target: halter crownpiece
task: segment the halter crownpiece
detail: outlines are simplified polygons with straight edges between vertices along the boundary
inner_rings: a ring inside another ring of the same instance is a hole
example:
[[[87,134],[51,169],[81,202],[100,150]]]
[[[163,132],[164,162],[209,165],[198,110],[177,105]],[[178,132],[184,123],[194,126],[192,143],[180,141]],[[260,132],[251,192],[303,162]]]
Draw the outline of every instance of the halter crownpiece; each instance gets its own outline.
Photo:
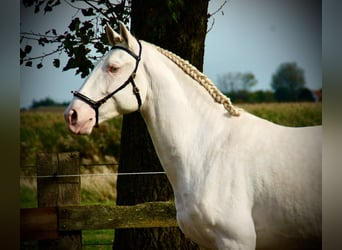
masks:
[[[118,46],[113,46],[110,50],[119,49],[123,50],[126,52],[130,55],[136,60],[136,64],[134,69],[133,71],[127,80],[120,86],[108,95],[97,101],[95,101],[77,91],[71,91],[72,94],[80,99],[84,102],[91,106],[94,110],[95,111],[96,119],[95,127],[98,127],[98,125],[99,107],[103,104],[110,98],[114,96],[115,94],[123,89],[130,83],[132,84],[133,92],[133,93],[136,97],[138,104],[138,109],[139,111],[142,103],[140,95],[139,90],[134,81],[141,57],[142,49],[141,43],[138,39],[137,41],[139,45],[139,54],[137,55],[128,49],[124,47]]]

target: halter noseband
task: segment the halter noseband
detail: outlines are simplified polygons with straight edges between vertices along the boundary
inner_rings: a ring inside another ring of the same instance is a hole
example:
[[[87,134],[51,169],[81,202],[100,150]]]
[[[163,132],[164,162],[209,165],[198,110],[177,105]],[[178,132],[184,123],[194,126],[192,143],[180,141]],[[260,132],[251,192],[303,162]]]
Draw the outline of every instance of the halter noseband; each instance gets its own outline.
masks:
[[[138,88],[135,83],[134,80],[138,67],[141,58],[142,48],[141,44],[139,40],[137,40],[137,41],[139,45],[139,54],[137,55],[128,49],[124,47],[118,46],[112,46],[111,50],[115,49],[119,49],[123,50],[133,57],[136,61],[136,64],[134,69],[132,73],[126,81],[120,86],[108,95],[97,101],[95,101],[77,91],[71,91],[72,94],[80,99],[89,105],[95,110],[96,120],[95,127],[98,127],[98,125],[99,107],[118,92],[123,89],[130,83],[132,84],[133,92],[136,97],[138,104],[138,109],[139,111],[142,103]]]

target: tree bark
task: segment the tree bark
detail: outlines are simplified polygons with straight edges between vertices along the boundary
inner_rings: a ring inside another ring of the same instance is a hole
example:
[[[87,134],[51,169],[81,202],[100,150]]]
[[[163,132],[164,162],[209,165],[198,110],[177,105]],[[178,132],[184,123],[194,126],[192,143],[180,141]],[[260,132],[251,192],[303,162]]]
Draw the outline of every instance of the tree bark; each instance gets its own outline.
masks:
[[[138,38],[153,43],[176,54],[189,61],[201,71],[203,67],[204,44],[207,27],[207,16],[208,0],[200,0],[195,2],[190,0],[132,0],[131,31]],[[144,122],[139,112],[137,112],[124,116],[121,137],[119,172],[142,172],[163,171]],[[198,249],[197,245],[186,238],[182,232],[177,228],[120,229],[115,231],[115,237],[113,249],[190,249]],[[164,201],[173,200],[173,191],[165,174],[158,175],[141,175],[119,176],[117,182],[117,205],[133,205],[139,203],[151,201]]]

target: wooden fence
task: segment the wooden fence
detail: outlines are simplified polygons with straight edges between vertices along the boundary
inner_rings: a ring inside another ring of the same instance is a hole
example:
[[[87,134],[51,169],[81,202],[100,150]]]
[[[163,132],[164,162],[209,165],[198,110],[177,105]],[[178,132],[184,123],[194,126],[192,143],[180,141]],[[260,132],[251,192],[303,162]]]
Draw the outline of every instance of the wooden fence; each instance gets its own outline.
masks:
[[[38,154],[36,163],[37,169],[37,190],[38,208],[24,208],[20,210],[20,235],[21,240],[39,240],[39,247],[42,249],[82,249],[81,230],[87,230],[126,228],[177,227],[176,216],[176,211],[173,202],[152,202],[140,204],[133,206],[104,206],[100,205],[88,206],[80,206],[80,161],[78,153],[60,153],[58,154]]]

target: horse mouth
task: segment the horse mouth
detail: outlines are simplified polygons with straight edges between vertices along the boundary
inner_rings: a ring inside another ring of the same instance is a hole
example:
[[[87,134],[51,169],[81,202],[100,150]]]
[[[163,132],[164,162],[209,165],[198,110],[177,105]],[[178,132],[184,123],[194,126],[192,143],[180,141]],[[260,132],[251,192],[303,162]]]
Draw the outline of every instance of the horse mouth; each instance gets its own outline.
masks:
[[[71,132],[77,135],[87,135],[91,134],[92,130],[94,126],[92,123],[92,119],[90,119],[90,120],[81,124],[78,123],[76,126],[74,125],[69,124],[68,128],[70,132]]]

